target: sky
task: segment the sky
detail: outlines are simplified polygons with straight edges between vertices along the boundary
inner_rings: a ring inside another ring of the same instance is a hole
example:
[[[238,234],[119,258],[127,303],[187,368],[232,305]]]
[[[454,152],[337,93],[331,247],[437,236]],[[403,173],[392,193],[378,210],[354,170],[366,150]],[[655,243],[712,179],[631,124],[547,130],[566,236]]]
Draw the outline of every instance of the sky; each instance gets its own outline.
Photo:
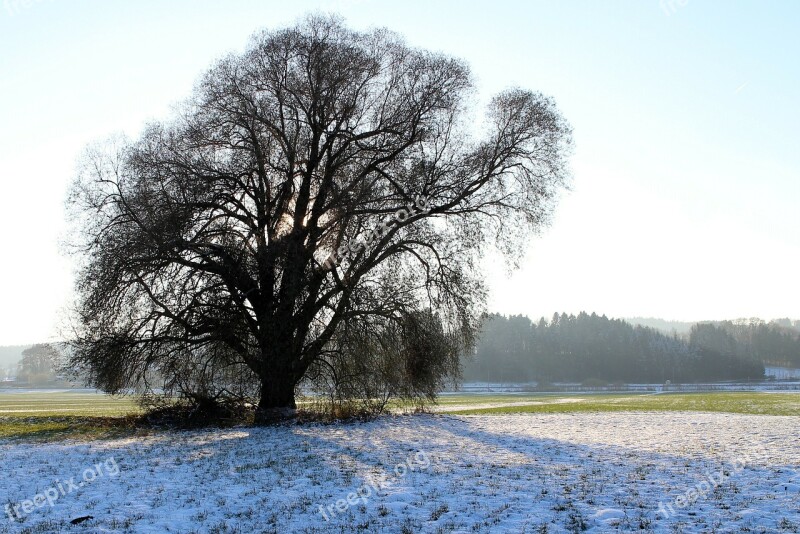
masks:
[[[563,194],[550,226],[528,243],[520,269],[513,272],[487,261],[490,311],[548,317],[557,312],[594,311],[616,317],[644,316],[680,320],[800,317],[800,225],[800,147],[798,141],[800,78],[800,1],[714,0],[576,0],[467,2],[452,0],[190,1],[0,0],[0,287],[0,346],[55,340],[72,298],[73,266],[60,247],[66,234],[65,198],[83,148],[120,131],[135,137],[147,121],[167,119],[173,106],[188,96],[195,81],[217,58],[243,49],[256,29],[288,26],[310,12],[339,12],[353,28],[387,27],[405,36],[410,44],[460,57],[471,65],[482,100],[511,85],[550,94],[574,128],[571,190]]]

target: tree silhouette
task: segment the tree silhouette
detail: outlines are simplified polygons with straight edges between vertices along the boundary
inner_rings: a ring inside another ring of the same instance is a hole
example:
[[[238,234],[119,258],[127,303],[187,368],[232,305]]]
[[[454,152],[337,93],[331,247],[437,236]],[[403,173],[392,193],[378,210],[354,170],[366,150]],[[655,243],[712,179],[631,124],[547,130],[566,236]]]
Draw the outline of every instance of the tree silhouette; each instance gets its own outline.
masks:
[[[476,260],[491,242],[512,261],[527,237],[546,222],[564,178],[572,134],[550,98],[526,90],[512,89],[493,97],[485,117],[478,122],[471,109],[473,87],[468,68],[459,60],[410,47],[390,31],[352,32],[336,18],[310,17],[293,28],[257,33],[246,52],[223,59],[202,77],[193,95],[170,122],[150,125],[137,141],[119,140],[89,151],[71,195],[80,229],[77,249],[85,260],[77,286],[79,296],[73,362],[86,368],[92,381],[109,392],[148,383],[152,377],[183,373],[226,390],[225,369],[256,383],[260,417],[294,406],[295,388],[313,366],[352,356],[350,335],[421,335],[441,329],[422,327],[419,317],[435,317],[453,348],[471,342],[485,295]]]

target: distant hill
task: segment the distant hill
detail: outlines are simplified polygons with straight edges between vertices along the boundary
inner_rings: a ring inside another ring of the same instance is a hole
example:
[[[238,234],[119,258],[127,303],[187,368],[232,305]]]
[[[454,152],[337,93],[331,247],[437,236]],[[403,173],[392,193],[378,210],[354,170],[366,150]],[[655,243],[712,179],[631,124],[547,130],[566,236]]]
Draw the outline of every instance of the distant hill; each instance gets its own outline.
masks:
[[[651,328],[670,334],[674,331],[680,334],[689,334],[693,325],[700,323],[720,323],[725,322],[720,320],[709,320],[689,322],[679,321],[672,321],[659,318],[643,317],[633,317],[631,318],[622,318],[626,322]],[[800,320],[795,320],[787,318],[767,321],[757,318],[739,318],[729,322],[739,325],[745,325],[768,324],[776,325],[789,330],[800,332]]]
[[[19,345],[17,346],[0,346],[0,368],[6,368],[10,366],[15,366],[22,358],[22,352],[32,345]]]
[[[673,321],[656,318],[633,317],[631,318],[625,318],[622,320],[634,325],[639,325],[651,328],[670,334],[675,331],[679,334],[689,334],[691,327],[698,322]]]

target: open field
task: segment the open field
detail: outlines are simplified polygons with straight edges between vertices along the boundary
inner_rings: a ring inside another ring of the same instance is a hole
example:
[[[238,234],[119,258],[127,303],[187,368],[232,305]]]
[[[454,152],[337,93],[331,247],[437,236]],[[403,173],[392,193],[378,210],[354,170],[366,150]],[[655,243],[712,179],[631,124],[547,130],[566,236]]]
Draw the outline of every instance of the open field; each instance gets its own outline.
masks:
[[[428,415],[383,417],[373,422],[180,432],[82,442],[49,442],[34,446],[16,441],[0,442],[0,452],[5,472],[0,481],[0,498],[11,507],[11,518],[0,523],[0,532],[215,533],[286,532],[316,533],[331,532],[443,533],[494,532],[558,533],[571,532],[798,532],[800,528],[800,418],[734,414],[661,412],[657,413],[572,413],[475,416]],[[93,516],[80,526],[69,526],[70,519]],[[43,506],[21,507],[37,499]]]
[[[482,415],[516,413],[648,412],[682,411],[717,412],[766,415],[800,415],[800,393],[724,392],[706,393],[640,394],[447,394],[440,397],[438,405],[431,407],[431,411],[456,415]],[[126,417],[142,412],[134,399],[129,397],[118,398],[80,391],[44,391],[0,393],[0,438],[34,440],[86,439],[125,435],[134,431],[126,422]]]
[[[101,437],[115,435],[125,431],[122,418],[140,411],[134,400],[130,398],[118,398],[81,391],[61,391],[47,392],[39,390],[28,392],[0,392],[0,439],[52,440]]]
[[[383,417],[368,423],[309,424],[267,428],[242,427],[185,432],[142,431],[124,423],[140,410],[133,401],[84,392],[0,393],[0,457],[5,471],[0,480],[0,499],[9,506],[0,520],[0,533],[100,532],[115,533],[385,532],[398,533],[529,532],[533,533],[608,532],[800,532],[800,395],[784,393],[717,393],[638,395],[447,394],[435,409],[447,413]],[[92,516],[79,526],[69,525],[71,519]]]
[[[20,392],[0,393],[0,417],[29,416],[84,416],[111,417],[125,415],[137,412],[138,407],[134,399],[130,397],[114,397],[77,390],[59,390],[51,392],[38,390],[29,392]]]
[[[767,415],[800,415],[800,393],[734,392],[713,392],[709,393],[617,394],[580,394],[566,395],[562,394],[542,395],[513,394],[499,395],[448,395],[441,398],[438,410],[463,415],[513,413],[552,413],[662,411],[716,412]]]

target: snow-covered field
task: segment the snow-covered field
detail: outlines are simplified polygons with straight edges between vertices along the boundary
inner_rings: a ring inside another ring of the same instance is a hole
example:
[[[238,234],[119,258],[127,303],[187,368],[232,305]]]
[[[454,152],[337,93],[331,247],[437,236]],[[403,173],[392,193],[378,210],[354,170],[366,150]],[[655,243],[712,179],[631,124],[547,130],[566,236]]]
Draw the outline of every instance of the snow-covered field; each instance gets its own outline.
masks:
[[[4,472],[0,482],[0,505],[9,505],[0,532],[580,532],[649,531],[662,532],[796,532],[800,531],[800,417],[688,413],[607,413],[587,414],[500,415],[461,417],[433,415],[387,417],[370,423],[186,432],[123,440],[48,444],[0,443],[0,459]],[[85,515],[94,517],[72,527],[68,521]]]

